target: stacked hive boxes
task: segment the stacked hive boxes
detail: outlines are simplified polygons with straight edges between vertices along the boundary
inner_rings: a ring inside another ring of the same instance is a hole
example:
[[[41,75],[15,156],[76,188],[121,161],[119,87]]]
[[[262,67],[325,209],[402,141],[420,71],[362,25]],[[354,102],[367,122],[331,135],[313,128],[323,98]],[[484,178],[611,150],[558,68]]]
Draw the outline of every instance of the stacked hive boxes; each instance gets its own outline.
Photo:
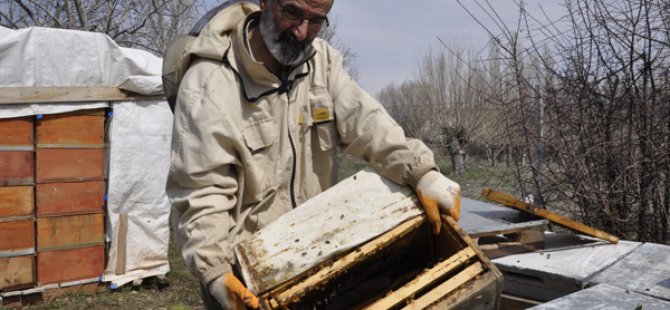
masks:
[[[12,291],[39,285],[91,279],[100,276],[104,269],[104,214],[103,210],[105,189],[104,168],[104,129],[105,115],[103,110],[95,110],[51,115],[0,120],[0,291]]]
[[[103,200],[105,188],[104,177],[104,111],[96,110],[44,116],[36,122],[36,185],[35,189],[37,224],[37,280],[38,284],[57,283],[97,277],[104,271],[104,225]]]
[[[33,117],[28,117],[14,119],[0,120],[0,291],[5,290],[19,289],[32,286],[34,282],[35,248],[34,188],[34,150]]]

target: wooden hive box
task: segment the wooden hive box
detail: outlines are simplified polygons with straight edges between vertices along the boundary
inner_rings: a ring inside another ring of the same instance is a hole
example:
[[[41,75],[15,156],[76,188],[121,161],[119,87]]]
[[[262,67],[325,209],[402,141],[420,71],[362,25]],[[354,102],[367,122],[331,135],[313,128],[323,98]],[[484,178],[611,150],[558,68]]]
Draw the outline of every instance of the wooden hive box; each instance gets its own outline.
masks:
[[[0,186],[25,185],[32,185],[34,182],[34,152],[31,150],[21,150],[7,149],[3,147],[0,150]]]
[[[441,233],[436,236],[431,233],[411,188],[399,187],[371,171],[362,171],[288,213],[235,247],[235,251],[243,279],[251,290],[258,294],[266,309],[493,309],[497,308],[502,287],[502,275],[459,226],[450,217],[444,217]]]
[[[8,186],[6,187],[0,187],[0,221],[4,218],[19,218],[32,216],[34,212],[34,191],[32,186]]]
[[[38,183],[71,182],[75,182],[103,180],[104,174],[104,148],[37,148],[37,156],[36,165],[37,169],[36,176]]]
[[[30,287],[34,282],[34,271],[35,257],[32,255],[26,255],[10,257],[0,257],[0,291],[6,291]]]
[[[0,146],[32,146],[34,143],[33,116],[25,117],[5,119],[0,119]]]
[[[104,234],[104,216],[101,212],[97,214],[89,214],[62,216],[46,217],[41,217],[37,219],[37,248],[38,252],[50,251],[71,248],[76,248],[103,244]]]
[[[40,285],[50,283],[59,283],[71,281],[95,278],[101,276],[104,270],[104,245],[54,251],[42,252],[37,253],[37,280]]]
[[[28,220],[5,222],[0,222],[0,232],[2,232],[2,237],[0,237],[0,257],[5,256],[12,256],[17,254],[17,253],[34,252],[35,242],[35,223],[33,219]]]
[[[36,187],[37,215],[40,216],[76,214],[95,213],[103,212],[104,197],[105,191],[105,183],[102,181],[94,181],[92,182],[54,183],[38,184]]]
[[[93,110],[91,111],[79,111],[61,114],[45,115],[38,123],[36,127],[37,141],[37,147],[100,147],[104,146],[104,124],[105,118],[103,110]]]

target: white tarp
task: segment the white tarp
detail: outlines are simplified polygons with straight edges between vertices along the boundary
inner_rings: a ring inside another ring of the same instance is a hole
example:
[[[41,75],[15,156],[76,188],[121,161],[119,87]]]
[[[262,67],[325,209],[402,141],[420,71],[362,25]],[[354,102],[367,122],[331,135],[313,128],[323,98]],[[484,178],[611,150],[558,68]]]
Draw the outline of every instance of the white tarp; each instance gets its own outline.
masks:
[[[110,127],[111,144],[109,166],[108,203],[107,211],[110,225],[108,231],[111,242],[107,267],[102,280],[112,282],[112,286],[119,286],[134,280],[167,273],[169,269],[167,257],[169,235],[169,218],[170,204],[165,193],[165,184],[169,167],[172,120],[172,112],[165,101],[143,101],[113,103],[113,115]],[[119,221],[119,214],[127,214],[126,244],[118,243]],[[125,274],[117,275],[116,267],[119,253],[125,252]]]
[[[172,116],[166,101],[142,101],[112,103],[113,115],[108,132],[110,147],[108,158],[109,170],[107,213],[107,240],[111,242],[108,265],[103,278],[116,286],[135,280],[168,272],[167,248],[169,241],[169,216],[170,208],[164,190],[169,162]],[[69,30],[40,28],[30,28],[15,30],[0,27],[0,93],[3,87],[47,87],[92,86],[117,87],[143,95],[162,95],[161,73],[163,60],[147,52],[119,47],[105,34]],[[0,105],[0,118],[7,118],[43,114],[51,114],[110,106],[109,102],[71,103]],[[128,215],[128,221],[125,250],[125,273],[115,270],[118,252],[118,220],[121,213]]]
[[[154,95],[162,93],[161,75],[162,60],[148,52],[120,47],[106,35],[99,33],[36,27],[16,30],[0,27],[0,87],[47,87],[80,86],[111,86],[130,90],[143,95]],[[40,114],[53,114],[85,109],[108,107],[107,101],[82,104],[70,104],[66,103],[48,104],[0,105],[0,118],[16,117]]]

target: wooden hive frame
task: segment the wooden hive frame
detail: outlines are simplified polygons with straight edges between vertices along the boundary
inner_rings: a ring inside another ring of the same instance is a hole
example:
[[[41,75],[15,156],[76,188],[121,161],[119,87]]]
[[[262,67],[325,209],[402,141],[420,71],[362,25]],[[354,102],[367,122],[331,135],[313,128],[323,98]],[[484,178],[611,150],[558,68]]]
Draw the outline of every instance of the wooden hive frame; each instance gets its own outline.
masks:
[[[477,303],[488,303],[482,308],[497,308],[502,287],[502,275],[454,220],[449,217],[443,217],[442,233],[431,240],[436,246],[427,255],[444,257],[444,258],[416,273],[410,278],[390,290],[374,296],[361,307],[365,309],[436,309],[455,308],[470,309]],[[357,269],[376,256],[385,255],[384,250],[409,238],[418,231],[423,231],[423,236],[431,234],[423,216],[417,216],[401,224],[384,234],[352,251],[329,260],[301,275],[267,292],[260,294],[262,309],[301,309],[300,303],[320,295],[327,295],[328,287],[349,273],[355,273]],[[485,298],[472,298],[483,294]]]

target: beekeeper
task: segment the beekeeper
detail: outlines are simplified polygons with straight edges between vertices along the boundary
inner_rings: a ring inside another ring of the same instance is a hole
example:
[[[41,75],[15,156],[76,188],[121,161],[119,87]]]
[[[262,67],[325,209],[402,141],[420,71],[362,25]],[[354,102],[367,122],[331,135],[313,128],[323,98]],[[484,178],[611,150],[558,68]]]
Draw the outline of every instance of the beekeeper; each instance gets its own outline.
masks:
[[[208,309],[258,308],[258,300],[233,274],[234,259],[232,246],[337,182],[337,149],[366,161],[381,174],[396,183],[413,187],[418,194],[435,232],[439,231],[440,211],[457,218],[460,201],[460,187],[439,172],[430,149],[420,141],[408,138],[377,101],[360,88],[344,69],[342,54],[316,35],[329,26],[328,15],[334,0],[261,0],[258,6],[244,2],[231,5],[214,16],[188,49],[188,55],[193,61],[180,83],[175,109],[171,164],[166,192],[174,205],[177,241],[187,267],[202,283],[203,298]]]

